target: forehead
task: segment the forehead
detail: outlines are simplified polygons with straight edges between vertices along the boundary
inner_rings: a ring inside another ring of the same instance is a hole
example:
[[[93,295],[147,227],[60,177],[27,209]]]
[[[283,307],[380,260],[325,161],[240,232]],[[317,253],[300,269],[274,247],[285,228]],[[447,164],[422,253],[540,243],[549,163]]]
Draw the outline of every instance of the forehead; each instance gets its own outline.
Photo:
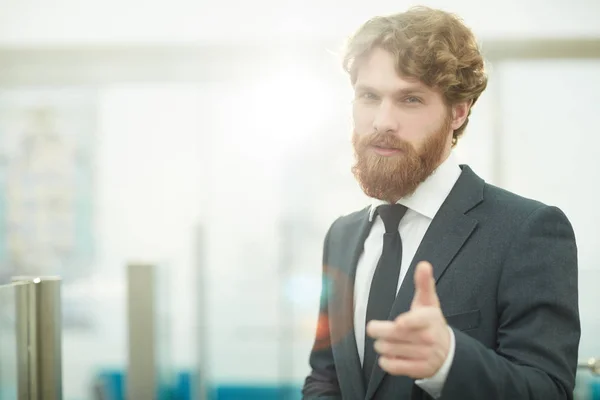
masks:
[[[412,77],[400,76],[396,68],[396,62],[393,55],[389,52],[380,48],[376,48],[368,54],[357,67],[357,72],[355,86],[368,86],[383,91],[388,91],[392,92],[409,88],[414,88],[430,92],[433,90],[417,79]]]

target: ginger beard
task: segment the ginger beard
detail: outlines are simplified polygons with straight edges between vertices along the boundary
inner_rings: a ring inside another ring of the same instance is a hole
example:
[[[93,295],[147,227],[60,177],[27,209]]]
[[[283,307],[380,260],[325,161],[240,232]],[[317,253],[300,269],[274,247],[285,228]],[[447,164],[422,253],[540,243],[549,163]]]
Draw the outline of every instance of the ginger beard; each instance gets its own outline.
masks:
[[[442,126],[436,131],[428,135],[418,151],[409,143],[390,133],[377,133],[362,135],[354,133],[352,139],[355,156],[355,163],[352,168],[353,173],[362,189],[367,196],[392,203],[413,193],[419,185],[431,175],[441,162],[444,153],[452,123],[451,113],[448,113]],[[388,156],[382,156],[373,150],[373,146],[378,147],[398,149],[399,153]]]

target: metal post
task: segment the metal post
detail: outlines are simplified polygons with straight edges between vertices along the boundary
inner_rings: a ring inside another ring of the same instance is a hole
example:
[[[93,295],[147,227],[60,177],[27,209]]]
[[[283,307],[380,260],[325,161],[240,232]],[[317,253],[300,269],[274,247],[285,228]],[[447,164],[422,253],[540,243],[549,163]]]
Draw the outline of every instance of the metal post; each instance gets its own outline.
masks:
[[[36,355],[37,346],[30,346],[31,336],[35,337],[35,324],[31,324],[31,320],[30,316],[33,315],[34,293],[34,284],[29,282],[15,282],[16,307],[17,363],[18,396],[19,400],[29,400],[38,398]]]
[[[19,400],[62,400],[62,315],[61,311],[60,278],[54,277],[16,277],[12,279],[17,285],[17,327],[18,337],[17,352],[18,362]]]
[[[158,385],[157,376],[156,331],[156,313],[154,296],[156,282],[154,265],[130,264],[127,268],[127,274],[128,290],[127,294],[128,326],[128,359],[127,382],[127,399],[155,399]]]

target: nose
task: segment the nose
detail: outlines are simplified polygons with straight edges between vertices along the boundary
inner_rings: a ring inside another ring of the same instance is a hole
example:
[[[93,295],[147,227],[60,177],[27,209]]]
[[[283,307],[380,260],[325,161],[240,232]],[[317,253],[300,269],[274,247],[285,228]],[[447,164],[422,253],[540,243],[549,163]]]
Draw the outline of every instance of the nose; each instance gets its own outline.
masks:
[[[394,118],[394,107],[392,102],[386,101],[382,101],[379,105],[377,112],[373,121],[373,128],[376,132],[383,133],[391,133],[397,131],[398,127],[396,118]]]

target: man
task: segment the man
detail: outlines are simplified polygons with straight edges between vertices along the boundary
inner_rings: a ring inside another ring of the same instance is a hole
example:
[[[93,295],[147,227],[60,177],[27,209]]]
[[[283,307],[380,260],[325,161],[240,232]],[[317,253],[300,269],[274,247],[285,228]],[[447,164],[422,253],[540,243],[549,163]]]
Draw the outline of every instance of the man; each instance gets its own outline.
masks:
[[[365,193],[375,200],[369,207],[336,220],[329,229],[324,242],[323,288],[316,341],[310,356],[311,372],[303,386],[304,399],[451,399],[460,400],[519,399],[572,399],[580,334],[577,277],[577,252],[573,229],[560,209],[520,197],[486,183],[467,166],[459,165],[451,153],[467,124],[471,108],[487,85],[484,63],[472,33],[458,18],[443,11],[420,7],[394,16],[375,18],[364,24],[350,40],[344,62],[355,92],[353,111],[354,130],[353,141],[356,158],[353,172]]]

